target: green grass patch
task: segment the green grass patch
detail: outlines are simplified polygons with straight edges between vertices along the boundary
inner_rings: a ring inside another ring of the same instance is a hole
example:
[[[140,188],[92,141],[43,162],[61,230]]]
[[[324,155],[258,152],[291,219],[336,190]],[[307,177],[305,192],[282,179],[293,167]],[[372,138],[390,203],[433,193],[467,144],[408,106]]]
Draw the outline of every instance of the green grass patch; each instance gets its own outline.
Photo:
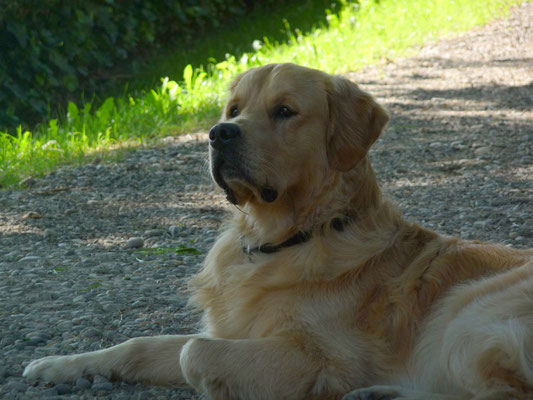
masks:
[[[135,253],[142,255],[157,255],[173,253],[182,254],[201,255],[202,253],[201,251],[195,248],[183,245],[179,245],[176,247],[168,247],[148,248],[136,250]]]
[[[522,1],[516,0],[362,0],[358,2],[342,1],[337,11],[324,10],[325,22],[312,29],[302,31],[281,16],[276,21],[284,25],[284,40],[266,37],[255,42],[255,48],[244,52],[226,36],[211,40],[195,47],[195,60],[202,51],[208,61],[193,67],[186,51],[175,57],[173,64],[185,66],[182,73],[172,79],[163,78],[157,88],[119,97],[109,97],[96,108],[91,101],[79,106],[71,102],[62,116],[39,126],[32,132],[19,129],[14,136],[0,131],[0,188],[16,184],[26,177],[42,175],[64,163],[78,163],[97,153],[106,155],[109,150],[142,144],[159,137],[207,128],[217,119],[229,81],[237,74],[249,68],[273,62],[289,61],[335,73],[359,69],[386,57],[391,58],[406,54],[414,45],[432,41],[451,32],[464,31],[507,13],[510,7]],[[249,20],[232,30],[236,36],[261,20]],[[223,60],[213,58],[212,54],[219,54],[224,46],[237,49],[233,54],[227,53]],[[263,19],[273,18],[267,15]]]

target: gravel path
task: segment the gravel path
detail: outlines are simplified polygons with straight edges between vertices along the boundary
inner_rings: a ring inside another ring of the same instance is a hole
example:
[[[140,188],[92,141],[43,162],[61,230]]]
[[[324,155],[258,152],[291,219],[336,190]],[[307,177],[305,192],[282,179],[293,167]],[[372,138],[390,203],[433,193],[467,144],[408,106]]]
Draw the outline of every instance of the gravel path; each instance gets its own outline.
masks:
[[[228,206],[211,183],[207,172],[205,134],[184,138],[167,138],[158,146],[127,153],[124,159],[115,163],[96,163],[76,168],[64,168],[42,179],[28,182],[29,190],[0,191],[0,399],[35,399],[46,398],[77,399],[109,398],[116,399],[199,399],[192,391],[112,383],[101,377],[82,379],[71,385],[33,385],[21,378],[23,368],[31,359],[54,354],[66,354],[103,348],[136,336],[194,332],[198,318],[186,308],[188,277],[199,268]],[[384,190],[401,204],[407,216],[446,234],[498,241],[517,247],[533,247],[533,58],[532,30],[533,2],[517,7],[509,18],[446,41],[421,48],[415,57],[384,64],[353,74],[353,78],[387,105],[394,116],[388,131],[373,149],[372,158]]]

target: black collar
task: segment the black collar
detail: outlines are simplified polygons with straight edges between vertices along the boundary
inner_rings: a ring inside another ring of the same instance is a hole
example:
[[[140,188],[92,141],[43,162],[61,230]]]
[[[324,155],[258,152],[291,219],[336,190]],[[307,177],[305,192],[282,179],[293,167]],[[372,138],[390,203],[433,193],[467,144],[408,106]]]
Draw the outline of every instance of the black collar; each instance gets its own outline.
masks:
[[[307,242],[312,236],[312,230],[305,232],[301,231],[292,236],[288,239],[281,243],[276,245],[268,243],[255,247],[243,246],[242,249],[245,254],[251,255],[258,252],[266,254],[276,253],[284,248]],[[345,225],[352,221],[354,217],[348,216],[342,218],[336,218],[331,221],[331,227],[337,231],[341,233],[344,229]]]

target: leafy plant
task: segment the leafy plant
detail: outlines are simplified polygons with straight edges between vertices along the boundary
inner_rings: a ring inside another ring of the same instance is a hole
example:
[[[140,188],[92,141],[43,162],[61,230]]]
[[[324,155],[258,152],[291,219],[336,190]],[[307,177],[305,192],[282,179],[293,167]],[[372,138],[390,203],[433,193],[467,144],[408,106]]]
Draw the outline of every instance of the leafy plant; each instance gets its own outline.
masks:
[[[88,94],[93,93],[104,83],[121,74],[115,68],[138,51],[157,47],[175,37],[191,37],[206,26],[216,25],[234,16],[242,15],[250,1],[240,0],[225,1],[219,0],[190,0],[176,1],[136,0],[130,1],[108,0],[104,1],[94,0],[68,2],[57,0],[12,0],[0,10],[0,99],[0,128],[12,128],[20,124],[31,124],[53,113],[65,98],[79,98],[82,93]]]

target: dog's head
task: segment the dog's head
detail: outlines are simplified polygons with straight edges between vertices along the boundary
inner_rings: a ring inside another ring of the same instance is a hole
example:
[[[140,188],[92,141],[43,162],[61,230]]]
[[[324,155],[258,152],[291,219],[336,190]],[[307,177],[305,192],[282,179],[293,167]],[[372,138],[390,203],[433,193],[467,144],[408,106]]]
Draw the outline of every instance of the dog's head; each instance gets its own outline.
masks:
[[[292,64],[272,64],[250,70],[236,78],[230,89],[230,96],[220,121],[209,132],[211,173],[216,183],[225,190],[229,201],[235,204],[256,203],[260,204],[282,202],[288,196],[294,201],[294,197],[305,192],[307,197],[311,193],[318,194],[333,176],[351,171],[366,155],[388,121],[388,114],[371,97],[348,79]]]

